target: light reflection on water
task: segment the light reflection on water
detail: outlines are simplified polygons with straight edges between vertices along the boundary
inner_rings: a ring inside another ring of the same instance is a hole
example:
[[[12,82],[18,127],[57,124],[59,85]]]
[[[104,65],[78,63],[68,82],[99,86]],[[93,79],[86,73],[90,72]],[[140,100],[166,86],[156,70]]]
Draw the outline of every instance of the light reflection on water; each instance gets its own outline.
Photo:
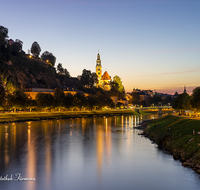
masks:
[[[135,116],[123,116],[103,117],[83,118],[19,123],[0,125],[0,176],[11,175],[19,173],[25,178],[34,178],[37,180],[25,182],[21,181],[0,181],[0,189],[31,189],[29,190],[41,189],[110,189],[183,189],[197,190],[200,185],[200,180],[196,174],[190,169],[182,167],[179,161],[174,161],[172,156],[158,150],[156,145],[152,143],[147,139],[138,135],[139,131],[133,127],[138,126],[140,121],[150,119],[158,116],[154,115],[146,116],[137,115]]]

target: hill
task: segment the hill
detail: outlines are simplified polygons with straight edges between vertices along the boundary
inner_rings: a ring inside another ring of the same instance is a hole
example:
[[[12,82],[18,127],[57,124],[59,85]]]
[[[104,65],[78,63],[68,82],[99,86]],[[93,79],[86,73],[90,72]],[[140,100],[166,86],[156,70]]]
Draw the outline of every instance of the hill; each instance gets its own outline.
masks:
[[[0,63],[0,74],[3,79],[5,79],[21,89],[28,88],[55,88],[58,86],[63,86],[78,87],[79,85],[79,80],[76,78],[69,78],[65,75],[57,74],[55,68],[48,64],[42,61],[31,58],[25,55],[21,56],[9,56],[9,58],[5,59],[4,60],[1,56]]]

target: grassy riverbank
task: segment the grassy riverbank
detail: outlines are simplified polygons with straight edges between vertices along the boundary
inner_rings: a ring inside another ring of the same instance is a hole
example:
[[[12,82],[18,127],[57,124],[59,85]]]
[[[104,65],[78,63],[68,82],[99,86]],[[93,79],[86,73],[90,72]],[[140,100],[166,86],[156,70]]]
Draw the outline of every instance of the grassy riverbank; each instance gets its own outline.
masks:
[[[146,109],[138,111],[141,112],[139,113],[144,115],[147,114],[157,114],[158,113],[158,109]],[[174,109],[162,109],[162,113],[165,114],[166,113],[171,114],[172,113]]]
[[[121,114],[137,114],[137,113],[131,110],[107,110],[105,111],[75,111],[57,112],[33,112],[15,113],[4,113],[0,114],[0,123],[9,122],[32,121],[40,120],[59,119],[72,118],[83,117],[102,116],[123,115]]]
[[[165,117],[150,121],[147,128],[144,132],[147,136],[159,145],[159,147],[172,153],[175,159],[180,159],[183,163],[184,166],[188,166],[193,168],[193,169],[199,173],[200,173],[200,135],[197,135],[197,132],[200,131],[200,120],[181,118],[183,117],[178,117],[170,115],[165,116]],[[193,134],[193,129],[195,130],[195,134]]]

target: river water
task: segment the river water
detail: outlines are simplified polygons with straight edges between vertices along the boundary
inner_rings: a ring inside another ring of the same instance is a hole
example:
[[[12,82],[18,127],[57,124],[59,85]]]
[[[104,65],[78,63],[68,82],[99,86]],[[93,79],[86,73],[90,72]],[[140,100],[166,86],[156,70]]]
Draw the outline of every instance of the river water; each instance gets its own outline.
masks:
[[[139,122],[156,116],[136,116],[122,116],[104,117],[82,118],[60,120],[42,121],[26,122],[22,123],[0,124],[0,189],[11,190],[9,189],[22,190],[84,190],[120,190],[124,189],[129,190],[175,190],[179,189],[184,190],[198,190],[200,187],[200,181],[199,176],[190,169],[182,167],[180,162],[173,160],[172,156],[158,149],[156,144],[154,144],[149,140],[137,134],[141,132],[134,128]]]

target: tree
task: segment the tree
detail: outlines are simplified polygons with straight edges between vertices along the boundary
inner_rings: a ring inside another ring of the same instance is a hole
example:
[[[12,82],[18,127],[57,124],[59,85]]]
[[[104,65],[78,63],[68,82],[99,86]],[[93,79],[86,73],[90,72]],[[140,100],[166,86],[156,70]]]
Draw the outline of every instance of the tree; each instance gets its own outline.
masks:
[[[49,108],[53,107],[54,103],[54,98],[52,94],[48,93],[43,93],[39,92],[41,93],[37,93],[36,98],[37,106],[41,108],[45,108],[45,107]]]
[[[92,75],[91,86],[95,86],[93,85],[98,83],[98,77],[95,71],[94,73],[93,71]]]
[[[19,42],[18,40],[16,43],[16,41],[10,46],[9,47],[11,50],[11,54],[15,56],[19,56],[22,49],[22,46],[23,42],[21,41]]]
[[[65,107],[69,109],[69,108],[73,107],[74,103],[74,96],[70,93],[68,93],[65,97]]]
[[[26,109],[27,107],[30,111],[31,113],[33,108],[34,109],[37,105],[37,102],[30,97],[28,97],[26,104]]]
[[[63,91],[58,87],[54,90],[54,92],[55,106],[58,107],[59,107],[59,111],[60,111],[60,107],[64,106],[65,104],[65,95]]]
[[[189,95],[186,93],[181,93],[183,94],[179,94],[175,99],[172,104],[172,106],[174,109],[183,111],[184,110],[189,109],[189,103],[190,105],[189,100]]]
[[[91,73],[91,71],[89,70],[84,69],[82,72],[82,75],[77,77],[80,78],[80,81],[83,86],[90,87],[94,86],[94,85],[97,81],[98,79],[96,73]]]
[[[132,92],[131,95],[131,100],[132,104],[140,104],[140,97],[139,93],[135,92]]]
[[[120,77],[116,75],[116,76],[113,77],[113,82],[117,83],[118,85],[118,91],[121,93],[123,93],[124,88],[122,84],[121,78]]]
[[[65,75],[67,78],[70,78],[70,74],[67,70],[66,68],[63,68],[61,63],[60,62],[57,66],[57,69],[58,73]]]
[[[4,50],[2,49],[6,47],[4,47],[5,45],[5,40],[4,36],[0,33],[0,51]]]
[[[150,96],[148,96],[146,104],[147,108],[148,107],[152,105],[152,97]]]
[[[8,29],[0,25],[0,33],[4,38],[8,38]]]
[[[64,70],[61,63],[58,63],[57,68],[57,70],[58,72],[63,74]]]
[[[82,74],[80,80],[81,84],[84,86],[85,86],[89,87],[90,83],[91,75],[91,71],[89,70],[84,69],[82,72]]]
[[[161,97],[161,96],[156,93],[153,97],[152,100],[152,102],[153,104],[158,106],[159,102],[162,102],[163,104],[163,101]]]
[[[56,57],[51,53],[47,51],[46,51],[42,53],[41,58],[42,60],[49,63],[53,66],[54,66],[56,61]]]
[[[183,102],[183,109],[186,110],[190,110],[192,108],[191,103],[191,96],[188,95],[190,94],[187,94],[184,99]]]
[[[16,90],[13,94],[11,99],[12,103],[12,107],[14,108],[14,112],[16,112],[16,109],[20,108],[24,108],[26,105],[26,101],[27,103],[28,98],[26,94],[19,90]]]
[[[193,93],[191,97],[191,103],[192,107],[198,110],[200,110],[200,87],[196,87],[193,91]]]
[[[166,97],[164,101],[164,104],[167,105],[172,105],[173,99],[170,95]]]
[[[144,100],[140,102],[140,105],[142,105],[142,107],[146,107],[147,106],[147,102]]]
[[[3,86],[2,81],[0,81],[0,106],[4,106],[3,105],[5,101],[5,90]]]
[[[113,81],[110,83],[111,87],[110,92],[110,96],[112,96],[119,97],[120,95],[118,94],[120,94],[118,90],[118,83],[117,83]],[[116,102],[114,103],[116,104]],[[116,107],[116,105],[114,106]]]
[[[22,51],[23,42],[21,40],[17,39],[16,38],[15,42],[18,46],[20,51],[21,49]]]
[[[36,41],[32,44],[31,49],[31,53],[32,53],[34,57],[38,59],[39,57],[39,55],[41,51],[41,49],[38,43]]]
[[[13,84],[13,83],[6,81],[5,80],[6,85],[5,89],[7,93],[8,94],[14,95],[13,94],[16,90],[16,88]]]
[[[89,94],[88,98],[87,96],[88,107],[92,110],[93,107],[97,105],[97,97],[94,95]]]
[[[102,109],[102,107],[107,106],[111,107],[115,107],[115,106],[112,100],[108,94],[104,93],[101,93],[99,90],[99,93],[98,91],[96,95],[97,97],[97,101],[98,99],[97,104],[100,109]]]
[[[80,111],[82,107],[86,106],[87,99],[86,99],[85,95],[79,92],[77,92],[74,96],[74,102],[75,106],[80,108]]]
[[[0,51],[3,50],[5,50],[6,40],[7,37],[8,39],[8,29],[0,25]]]
[[[68,78],[70,78],[70,74],[65,67],[64,71],[64,75]]]

